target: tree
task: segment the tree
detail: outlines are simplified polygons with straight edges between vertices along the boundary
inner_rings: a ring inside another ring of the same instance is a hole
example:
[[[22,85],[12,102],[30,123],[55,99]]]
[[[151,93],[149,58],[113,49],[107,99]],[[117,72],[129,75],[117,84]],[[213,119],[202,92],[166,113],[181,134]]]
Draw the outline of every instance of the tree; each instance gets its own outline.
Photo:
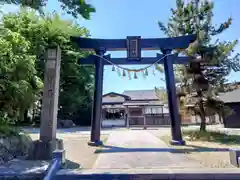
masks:
[[[61,71],[60,82],[59,111],[59,117],[62,118],[79,119],[80,115],[78,113],[90,111],[92,93],[94,71],[93,66],[82,66],[78,64],[79,58],[88,55],[80,51],[70,41],[70,36],[81,36],[85,37],[89,36],[88,30],[75,24],[70,21],[61,20],[59,16],[55,13],[50,14],[43,16],[38,16],[36,12],[32,10],[21,9],[21,11],[16,13],[10,13],[3,16],[2,20],[4,28],[5,29],[14,33],[18,34],[28,42],[28,53],[22,52],[23,55],[30,55],[36,58],[32,61],[36,68],[36,76],[40,78],[43,82],[44,72],[44,55],[48,47],[54,45],[59,45],[62,51]]]
[[[0,118],[11,118],[12,120],[23,119],[24,112],[28,109],[37,98],[36,94],[39,92],[42,87],[42,82],[36,75],[36,71],[35,64],[36,56],[29,54],[30,48],[30,42],[18,33],[10,30],[1,28],[0,45]]]
[[[162,88],[156,88],[155,86],[155,91],[156,95],[161,102],[166,103],[168,100],[167,93],[166,89]]]
[[[66,11],[69,14],[76,18],[80,15],[84,18],[86,19],[90,19],[90,14],[94,12],[95,12],[95,8],[90,4],[86,3],[86,1],[84,0],[57,0],[60,2],[62,9]],[[0,0],[0,3],[7,4],[11,4],[20,5],[24,7],[29,7],[38,11],[41,13],[43,13],[43,9],[46,5],[48,1],[46,0]]]
[[[197,34],[197,40],[190,44],[188,48],[184,50],[180,49],[176,50],[177,53],[186,55],[192,58],[192,61],[187,66],[183,65],[178,65],[175,67],[179,76],[183,80],[178,84],[181,88],[182,94],[185,94],[186,101],[194,99],[195,105],[192,110],[201,117],[201,126],[199,130],[206,131],[206,115],[224,111],[225,107],[222,102],[217,99],[217,95],[225,81],[227,76],[232,70],[236,71],[240,70],[239,59],[239,55],[231,56],[234,49],[238,42],[237,40],[230,42],[216,40],[217,36],[229,28],[232,22],[231,18],[217,27],[213,25],[212,18],[213,20],[213,11],[214,5],[212,1],[204,0],[206,1],[193,0],[186,3],[182,0],[176,0],[176,9],[171,9],[172,14],[166,27],[161,21],[159,24],[160,29],[169,37],[179,36],[191,34]]]

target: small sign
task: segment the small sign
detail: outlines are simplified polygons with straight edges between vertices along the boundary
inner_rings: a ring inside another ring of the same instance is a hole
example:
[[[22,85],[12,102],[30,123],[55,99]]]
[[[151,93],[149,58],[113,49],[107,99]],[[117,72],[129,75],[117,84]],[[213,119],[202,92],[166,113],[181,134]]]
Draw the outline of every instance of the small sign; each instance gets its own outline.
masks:
[[[140,41],[141,37],[139,36],[131,36],[127,37],[127,58],[131,60],[140,60],[141,58],[141,52]]]

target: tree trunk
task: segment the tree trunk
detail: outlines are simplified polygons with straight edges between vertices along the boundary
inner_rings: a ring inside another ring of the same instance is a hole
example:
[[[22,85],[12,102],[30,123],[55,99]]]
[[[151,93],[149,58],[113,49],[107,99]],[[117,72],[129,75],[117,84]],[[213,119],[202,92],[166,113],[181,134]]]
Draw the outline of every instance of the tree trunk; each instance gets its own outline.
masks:
[[[225,128],[226,126],[226,121],[224,112],[221,113],[222,122],[224,125]]]
[[[202,131],[206,132],[206,118],[205,113],[204,106],[203,102],[204,103],[202,96],[202,92],[198,92],[198,95],[200,99],[199,102],[200,117],[201,118],[200,131]]]
[[[22,120],[27,121],[28,121],[28,109],[24,111],[24,119]]]
[[[223,124],[223,119],[221,114],[219,113],[218,112],[219,119],[219,123],[222,124]]]
[[[200,127],[200,131],[204,131],[205,133],[206,129],[206,119],[203,106],[203,104],[201,101],[200,106],[200,114],[201,122]]]

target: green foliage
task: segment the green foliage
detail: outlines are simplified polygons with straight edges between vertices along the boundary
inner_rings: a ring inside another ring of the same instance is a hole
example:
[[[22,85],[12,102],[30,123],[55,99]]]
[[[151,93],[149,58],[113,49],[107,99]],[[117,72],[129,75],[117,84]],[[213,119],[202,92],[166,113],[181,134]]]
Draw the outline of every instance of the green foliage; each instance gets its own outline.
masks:
[[[5,137],[14,136],[18,136],[20,132],[21,131],[17,128],[9,125],[0,125],[0,137]]]
[[[60,0],[58,1],[62,3],[61,6],[61,7],[74,17],[77,18],[79,13],[82,17],[83,17],[87,19],[90,19],[90,14],[94,12],[95,12],[95,8],[92,5],[88,4],[87,4],[85,0],[77,0],[79,1],[73,0]]]
[[[90,19],[90,14],[94,12],[95,12],[95,8],[90,4],[86,3],[86,1],[84,0],[57,0],[60,2],[62,9],[66,11],[69,14],[76,18],[80,15],[84,18],[86,19]],[[48,1],[46,0],[0,0],[0,3],[5,4],[11,4],[20,5],[23,7],[29,7],[38,11],[41,13],[43,13],[43,9],[47,4]]]
[[[10,114],[14,111],[16,117],[19,113],[19,111],[23,114],[26,108],[31,108],[41,95],[39,89],[41,90],[44,76],[44,56],[48,47],[54,45],[59,45],[62,51],[61,72],[60,79],[59,114],[60,118],[79,118],[78,115],[82,111],[90,108],[90,100],[92,95],[93,77],[94,71],[93,66],[82,66],[78,64],[78,59],[87,55],[87,53],[80,52],[70,41],[70,36],[81,36],[86,37],[90,35],[87,29],[78,26],[70,21],[63,20],[55,13],[50,14],[43,16],[38,16],[36,12],[32,10],[30,11],[23,8],[20,12],[4,15],[2,19],[3,27],[2,29],[6,32],[6,37],[4,36],[0,39],[1,53],[0,58],[4,59],[0,63],[5,63],[0,68],[0,69],[4,75],[9,72],[9,77],[5,82],[1,87],[6,90],[5,96],[1,96],[2,100],[6,105],[1,110]],[[18,107],[26,107],[18,111]],[[14,58],[10,64],[9,58]],[[9,56],[6,55],[8,51]],[[27,104],[23,106],[22,104]]]
[[[0,111],[3,111],[8,114],[9,117],[15,118],[18,116],[22,116],[23,111],[29,108],[30,104],[35,101],[35,93],[39,92],[42,87],[41,82],[36,75],[35,62],[36,56],[29,54],[30,46],[30,42],[22,36],[18,32],[14,32],[9,29],[2,29],[2,32],[0,40]]]
[[[14,136],[18,136],[21,131],[19,128],[13,126],[3,119],[0,119],[0,137],[5,137]]]
[[[178,85],[182,90],[180,91],[187,93],[186,99],[195,99],[195,105],[192,110],[201,116],[202,124],[201,129],[205,131],[206,127],[206,121],[205,117],[207,114],[213,114],[226,109],[220,101],[216,98],[218,93],[223,89],[222,86],[226,80],[226,76],[232,71],[240,71],[239,54],[233,55],[233,53],[238,41],[220,42],[217,36],[222,33],[230,27],[232,22],[231,18],[218,26],[215,26],[212,20],[213,18],[213,14],[214,2],[207,0],[201,1],[197,0],[193,0],[186,3],[184,0],[176,0],[176,9],[172,9],[172,14],[166,27],[162,22],[158,22],[160,28],[167,36],[171,37],[192,34],[197,34],[197,40],[190,44],[188,48],[184,50],[180,49],[175,50],[178,53],[182,53],[189,56],[193,59],[200,59],[199,62],[205,64],[205,69],[200,74],[195,72],[190,73],[185,65],[177,65],[175,68],[177,76],[181,79]],[[210,113],[209,110],[213,111]]]
[[[166,89],[160,88],[156,88],[155,86],[155,91],[156,95],[160,101],[164,102],[165,104],[168,100],[168,97]]]
[[[240,136],[238,135],[228,135],[223,133],[217,132],[212,132],[194,131],[183,131],[183,136],[188,137],[188,140],[191,141],[200,141],[215,142],[223,144],[240,144]]]

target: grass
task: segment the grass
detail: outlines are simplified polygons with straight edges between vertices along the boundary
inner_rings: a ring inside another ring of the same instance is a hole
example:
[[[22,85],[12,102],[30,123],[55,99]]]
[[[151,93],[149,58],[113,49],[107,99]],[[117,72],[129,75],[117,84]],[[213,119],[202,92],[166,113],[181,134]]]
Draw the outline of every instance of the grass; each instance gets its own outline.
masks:
[[[101,152],[102,152],[103,149],[105,149],[105,146],[107,142],[108,138],[108,136],[103,136],[102,139],[103,144],[96,149],[94,153],[97,154]]]
[[[230,148],[236,147],[240,147],[240,136],[234,135],[228,135],[217,132],[210,132],[188,131],[184,131],[183,133],[183,137],[186,141],[186,146],[178,146],[168,145],[172,148],[174,148],[185,154],[187,158],[194,160],[200,163],[203,167],[208,168],[235,168],[230,163],[229,151],[227,150]],[[170,136],[162,136],[164,137],[160,137],[163,141],[169,144]]]
[[[107,144],[106,143],[108,139],[108,136],[102,136],[102,140],[103,144]]]
[[[193,131],[183,131],[183,136],[186,140],[191,141],[202,141],[213,142],[222,144],[235,145],[240,145],[240,136],[238,135],[229,135],[218,132],[211,132]]]

